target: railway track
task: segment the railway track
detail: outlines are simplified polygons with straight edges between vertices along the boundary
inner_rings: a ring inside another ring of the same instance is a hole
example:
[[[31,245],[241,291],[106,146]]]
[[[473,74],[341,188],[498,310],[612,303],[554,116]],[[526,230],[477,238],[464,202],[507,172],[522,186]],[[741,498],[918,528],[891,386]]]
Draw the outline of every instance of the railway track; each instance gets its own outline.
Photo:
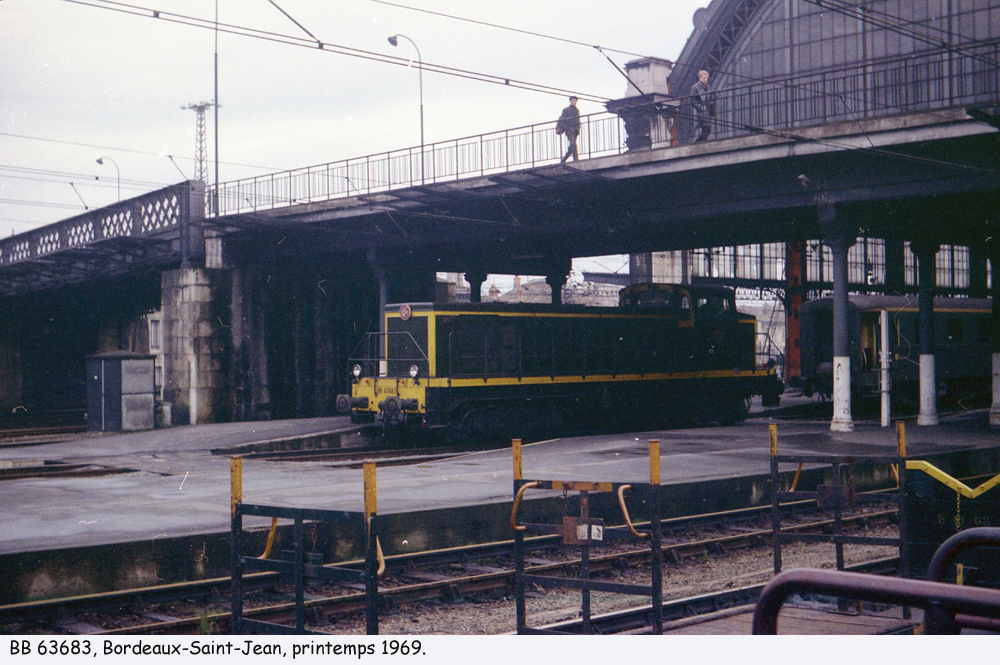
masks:
[[[85,434],[87,430],[85,423],[66,425],[37,426],[25,427],[0,427],[0,446],[4,447],[38,445],[48,443],[53,443],[71,440],[75,438],[80,434]]]
[[[684,627],[706,622],[723,616],[751,611],[765,585],[759,584],[713,593],[665,601],[662,606],[662,614],[664,633]],[[651,632],[652,608],[648,604],[593,616],[590,619],[592,634],[647,634]],[[887,557],[844,568],[851,572],[884,575],[893,575],[898,571],[899,557]],[[549,623],[539,628],[573,634],[583,633],[583,621],[578,619]]]
[[[28,628],[80,634],[196,634],[210,628],[218,633],[229,631],[228,595],[230,579],[218,579],[0,607],[0,622]],[[469,595],[506,594],[513,585],[513,565],[510,542],[504,542],[387,558],[387,573],[379,589],[382,604],[388,608],[429,600],[453,602]],[[770,507],[664,520],[664,561],[676,563],[695,557],[720,556],[731,550],[760,546],[770,542],[771,532],[765,523]],[[277,622],[294,621],[295,610],[291,595],[274,573],[245,574],[244,617]],[[365,595],[359,588],[325,586],[311,589],[306,602],[307,615],[315,621],[354,614],[364,609]],[[562,550],[559,538],[547,536],[527,540],[531,552],[527,572],[539,575],[576,575],[580,560]],[[605,548],[591,550],[590,563],[591,574],[619,574],[648,564],[649,549]],[[811,518],[804,512],[784,531],[827,531],[833,526],[832,520]],[[844,523],[864,528],[873,523],[894,520],[893,510],[844,517]],[[187,616],[178,617],[153,609],[179,602],[187,608]],[[812,510],[802,502],[788,509]],[[125,620],[108,613],[126,611]]]

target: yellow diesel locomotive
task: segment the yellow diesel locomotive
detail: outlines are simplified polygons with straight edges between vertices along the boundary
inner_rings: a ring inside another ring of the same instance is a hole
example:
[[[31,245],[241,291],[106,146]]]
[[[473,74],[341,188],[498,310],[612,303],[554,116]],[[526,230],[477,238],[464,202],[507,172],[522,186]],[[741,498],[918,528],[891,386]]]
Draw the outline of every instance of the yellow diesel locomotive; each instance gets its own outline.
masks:
[[[758,394],[775,404],[783,388],[772,367],[755,366],[755,318],[738,312],[732,289],[661,284],[638,284],[622,289],[618,308],[553,305],[480,303],[424,303],[388,305],[385,312],[385,333],[368,333],[351,356],[352,394],[337,396],[338,410],[350,413],[356,422],[379,422],[388,428],[418,428],[472,438],[549,435],[582,430],[618,430],[712,421],[731,423],[745,419],[750,397]]]

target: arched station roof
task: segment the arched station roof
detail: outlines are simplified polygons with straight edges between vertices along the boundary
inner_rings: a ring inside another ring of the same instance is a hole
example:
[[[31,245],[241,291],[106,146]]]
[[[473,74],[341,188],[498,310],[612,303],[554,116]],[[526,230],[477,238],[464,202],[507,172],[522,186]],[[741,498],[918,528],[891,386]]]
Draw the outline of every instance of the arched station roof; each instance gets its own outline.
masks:
[[[787,126],[817,124],[866,116],[885,115],[942,108],[996,105],[1000,88],[1000,0],[714,0],[708,7],[698,10],[693,17],[694,29],[670,77],[672,94],[686,96],[702,68],[710,72],[712,89],[727,91],[719,97],[721,125],[727,121],[774,127],[787,115]],[[775,117],[754,118],[761,106],[789,105]]]

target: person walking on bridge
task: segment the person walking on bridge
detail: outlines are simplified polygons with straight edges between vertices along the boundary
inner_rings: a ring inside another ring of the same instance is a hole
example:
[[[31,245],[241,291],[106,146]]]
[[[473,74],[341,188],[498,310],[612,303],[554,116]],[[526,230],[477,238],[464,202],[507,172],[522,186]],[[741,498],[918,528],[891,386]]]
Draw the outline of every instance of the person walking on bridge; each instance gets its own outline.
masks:
[[[715,103],[708,86],[709,76],[708,71],[702,70],[698,72],[698,80],[692,87],[690,91],[690,100],[695,112],[696,122],[696,128],[699,134],[694,142],[703,142],[707,141],[712,129],[711,118],[715,116]]]
[[[580,132],[580,113],[577,107],[578,97],[570,95],[569,99],[570,105],[563,109],[560,117],[557,122],[556,129],[557,135],[565,134],[569,145],[566,153],[561,159],[561,163],[565,163],[571,155],[574,161],[578,161],[577,138]]]

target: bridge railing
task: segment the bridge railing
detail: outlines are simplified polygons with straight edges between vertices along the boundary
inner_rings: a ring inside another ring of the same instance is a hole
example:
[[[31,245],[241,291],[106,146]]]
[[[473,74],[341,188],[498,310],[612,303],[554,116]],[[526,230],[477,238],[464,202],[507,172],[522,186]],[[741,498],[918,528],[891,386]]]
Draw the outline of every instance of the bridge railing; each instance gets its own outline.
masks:
[[[192,188],[201,189],[200,183],[189,182],[168,187],[58,222],[47,225],[0,241],[0,267],[40,258],[62,251],[118,238],[151,236],[177,230],[191,215]],[[202,198],[199,190],[195,198]]]
[[[874,60],[863,64],[818,71],[792,77],[745,83],[714,92],[717,111],[712,137],[721,139],[752,134],[760,129],[787,129],[875,117],[997,102],[1000,95],[1000,42],[958,48],[936,49],[904,56]]]
[[[558,162],[567,145],[555,131],[555,122],[547,122],[425,145],[422,152],[419,146],[281,172],[225,183],[209,188],[206,205],[209,216],[222,216],[354,196],[362,196],[404,188],[509,172]],[[581,134],[577,140],[580,159],[623,153],[625,149],[625,126],[617,115],[603,112],[581,117]]]
[[[744,83],[713,92],[717,113],[713,120],[712,140],[750,135],[768,130],[790,130],[829,123],[996,102],[1000,96],[1000,43],[980,43],[969,47],[939,49],[792,76]],[[355,158],[224,183],[209,188],[206,203],[208,216],[223,216],[381,192],[507,172],[556,163],[566,145],[555,132],[555,122],[547,122],[473,136]],[[605,112],[582,116],[578,146],[581,159],[618,154],[626,150],[625,122],[617,115]],[[691,125],[694,110],[683,98],[678,113],[682,124]],[[653,145],[661,145],[671,137],[651,135]],[[664,130],[654,123],[653,132]]]

